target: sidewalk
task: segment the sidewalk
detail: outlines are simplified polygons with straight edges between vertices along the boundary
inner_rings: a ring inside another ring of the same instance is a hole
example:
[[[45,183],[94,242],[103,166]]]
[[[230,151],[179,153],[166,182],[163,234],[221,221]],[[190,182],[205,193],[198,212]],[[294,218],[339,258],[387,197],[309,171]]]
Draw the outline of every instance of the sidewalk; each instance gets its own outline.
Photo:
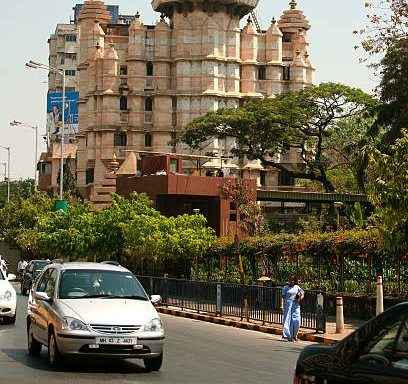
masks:
[[[159,307],[156,308],[160,313],[183,317],[229,326],[273,334],[282,335],[282,327],[278,324],[262,324],[261,322],[252,320],[250,321],[242,320],[238,317],[224,316],[221,317],[184,309],[182,310],[177,307]],[[299,331],[299,335],[300,339],[315,342],[327,344],[335,344],[351,333],[361,325],[365,321],[352,319],[345,319],[345,330],[341,334],[336,333],[336,326],[335,317],[329,317],[326,322],[326,333],[317,333],[310,329],[301,328]]]

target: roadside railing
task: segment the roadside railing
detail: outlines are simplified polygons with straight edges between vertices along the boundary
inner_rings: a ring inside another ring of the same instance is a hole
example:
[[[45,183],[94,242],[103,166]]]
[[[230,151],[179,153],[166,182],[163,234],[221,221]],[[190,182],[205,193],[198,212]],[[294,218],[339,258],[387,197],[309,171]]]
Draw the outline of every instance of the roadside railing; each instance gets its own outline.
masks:
[[[182,279],[141,276],[137,276],[139,280],[148,294],[160,294],[162,298],[162,305],[197,311],[219,316],[232,316],[255,321],[259,321],[263,324],[268,323],[281,324],[283,319],[280,309],[280,300],[282,293],[282,287],[270,287],[229,283],[195,281]],[[319,332],[326,332],[326,306],[325,293],[320,291],[305,291],[305,297],[301,305],[302,320],[301,327]],[[244,304],[244,298],[247,298],[248,308],[247,312]]]

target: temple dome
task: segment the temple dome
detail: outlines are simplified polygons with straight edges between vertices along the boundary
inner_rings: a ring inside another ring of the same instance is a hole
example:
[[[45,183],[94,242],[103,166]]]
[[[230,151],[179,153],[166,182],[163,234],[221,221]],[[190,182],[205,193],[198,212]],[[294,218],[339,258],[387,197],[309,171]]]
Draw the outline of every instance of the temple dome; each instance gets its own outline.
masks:
[[[296,9],[297,3],[293,0],[290,3],[290,9],[283,12],[283,14],[280,19],[278,25],[280,30],[287,29],[293,29],[297,31],[300,29],[306,30],[310,30],[310,23],[306,18],[301,10]]]

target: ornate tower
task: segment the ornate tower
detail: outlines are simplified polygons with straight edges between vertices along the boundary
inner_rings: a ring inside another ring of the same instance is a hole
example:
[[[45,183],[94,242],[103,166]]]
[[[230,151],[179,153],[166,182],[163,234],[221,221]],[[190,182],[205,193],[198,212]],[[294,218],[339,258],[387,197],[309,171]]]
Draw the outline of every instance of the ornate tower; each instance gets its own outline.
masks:
[[[257,6],[259,0],[152,0],[152,8],[162,15],[153,27],[142,24],[142,16],[137,12],[130,23],[119,22],[112,25],[104,1],[86,0],[78,18],[80,37],[80,97],[79,110],[80,128],[77,175],[79,191],[86,197],[98,194],[107,176],[112,177],[109,166],[114,154],[121,164],[130,150],[158,152],[171,152],[176,150],[168,145],[173,136],[194,118],[222,107],[234,108],[239,106],[243,97],[272,97],[276,94],[301,87],[312,82],[314,70],[307,53],[308,43],[306,35],[309,25],[294,1],[290,3],[291,9],[284,12],[278,23],[273,19],[268,31],[260,31],[249,17],[246,27],[240,30],[240,21]],[[213,142],[205,151],[228,152],[228,143]],[[177,152],[187,152],[187,148],[177,147]]]

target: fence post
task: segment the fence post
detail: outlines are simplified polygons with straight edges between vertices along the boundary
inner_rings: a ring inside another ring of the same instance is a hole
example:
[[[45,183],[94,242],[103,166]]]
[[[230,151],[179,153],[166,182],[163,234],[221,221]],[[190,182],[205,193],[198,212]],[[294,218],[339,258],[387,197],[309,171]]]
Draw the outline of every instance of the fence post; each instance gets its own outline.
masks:
[[[218,313],[221,317],[222,315],[222,285],[221,283],[217,283],[216,287],[217,289],[217,293],[216,297],[217,297],[216,309],[216,313]]]
[[[164,287],[163,291],[165,298],[164,300],[167,307],[169,306],[168,289],[168,281],[167,274],[165,274],[164,277],[164,284],[163,282]]]
[[[376,305],[376,316],[384,311],[383,304],[383,287],[382,276],[378,276],[377,279],[377,286]]]
[[[344,332],[344,324],[343,305],[343,297],[336,297],[336,333],[340,333]]]

